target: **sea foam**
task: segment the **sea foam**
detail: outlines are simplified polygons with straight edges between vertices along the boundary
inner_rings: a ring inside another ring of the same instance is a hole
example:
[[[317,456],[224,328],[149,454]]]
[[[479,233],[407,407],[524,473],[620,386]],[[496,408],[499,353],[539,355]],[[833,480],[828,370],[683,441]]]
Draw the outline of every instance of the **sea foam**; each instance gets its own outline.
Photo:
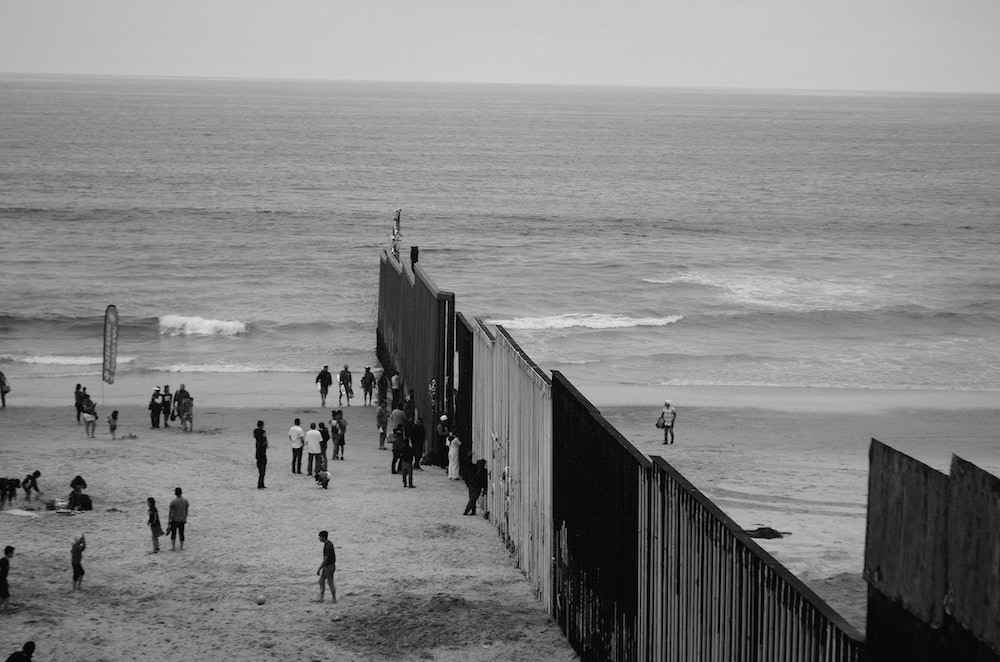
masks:
[[[538,317],[526,317],[502,320],[494,319],[488,322],[510,329],[529,330],[544,330],[578,328],[605,329],[613,329],[646,326],[664,326],[675,323],[684,318],[680,315],[661,317],[644,317],[638,318],[619,315],[595,314],[567,314],[561,315]]]
[[[167,315],[159,318],[159,333],[165,335],[182,335],[186,336],[195,335],[213,335],[234,336],[248,333],[248,327],[245,322],[234,320],[230,321],[205,319],[196,316]]]

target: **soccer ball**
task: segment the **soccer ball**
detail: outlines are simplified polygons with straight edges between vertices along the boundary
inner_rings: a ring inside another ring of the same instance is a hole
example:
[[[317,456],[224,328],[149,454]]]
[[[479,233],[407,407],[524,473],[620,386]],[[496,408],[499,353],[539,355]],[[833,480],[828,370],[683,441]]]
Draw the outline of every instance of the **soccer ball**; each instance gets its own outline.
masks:
[[[259,605],[263,605],[266,601],[265,597],[263,594],[259,594],[256,598],[256,603]]]

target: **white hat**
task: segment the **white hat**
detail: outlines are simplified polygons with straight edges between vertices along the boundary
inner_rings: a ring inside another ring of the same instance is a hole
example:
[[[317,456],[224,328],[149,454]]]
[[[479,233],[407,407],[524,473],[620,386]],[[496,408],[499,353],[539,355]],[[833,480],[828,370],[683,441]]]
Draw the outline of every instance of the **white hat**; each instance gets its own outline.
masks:
[[[448,419],[447,415],[442,415],[440,418],[441,421],[447,421]]]
[[[154,386],[154,390],[161,390],[161,387],[160,386],[156,386],[155,388]]]

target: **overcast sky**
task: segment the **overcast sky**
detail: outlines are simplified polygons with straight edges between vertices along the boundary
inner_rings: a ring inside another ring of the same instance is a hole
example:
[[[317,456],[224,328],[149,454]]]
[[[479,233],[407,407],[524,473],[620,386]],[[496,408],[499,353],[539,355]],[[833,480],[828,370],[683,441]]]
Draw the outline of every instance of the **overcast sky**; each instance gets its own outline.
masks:
[[[413,81],[437,81],[854,90],[1000,92],[1000,0],[499,0],[67,0],[0,0],[0,72]]]

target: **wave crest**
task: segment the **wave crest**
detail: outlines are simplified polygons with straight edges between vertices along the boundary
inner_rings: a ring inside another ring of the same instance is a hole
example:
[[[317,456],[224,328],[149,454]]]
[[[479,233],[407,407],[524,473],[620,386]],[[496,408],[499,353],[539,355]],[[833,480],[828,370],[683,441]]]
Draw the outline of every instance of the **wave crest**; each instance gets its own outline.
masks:
[[[5,355],[0,357],[0,362],[21,363],[35,365],[53,365],[74,366],[103,365],[103,356],[62,356],[56,355],[34,356],[25,356]],[[120,364],[134,363],[136,357],[118,356],[115,361]]]
[[[244,322],[237,320],[230,321],[206,319],[195,316],[167,315],[159,318],[159,334],[176,336],[181,335],[187,336],[194,335],[212,335],[235,336],[248,333],[248,325]]]
[[[561,315],[538,317],[526,317],[503,320],[495,319],[487,320],[491,323],[502,326],[507,329],[528,330],[547,330],[577,328],[608,329],[627,328],[645,326],[664,326],[675,323],[683,319],[682,315],[636,318],[619,315],[595,314],[568,314]]]

